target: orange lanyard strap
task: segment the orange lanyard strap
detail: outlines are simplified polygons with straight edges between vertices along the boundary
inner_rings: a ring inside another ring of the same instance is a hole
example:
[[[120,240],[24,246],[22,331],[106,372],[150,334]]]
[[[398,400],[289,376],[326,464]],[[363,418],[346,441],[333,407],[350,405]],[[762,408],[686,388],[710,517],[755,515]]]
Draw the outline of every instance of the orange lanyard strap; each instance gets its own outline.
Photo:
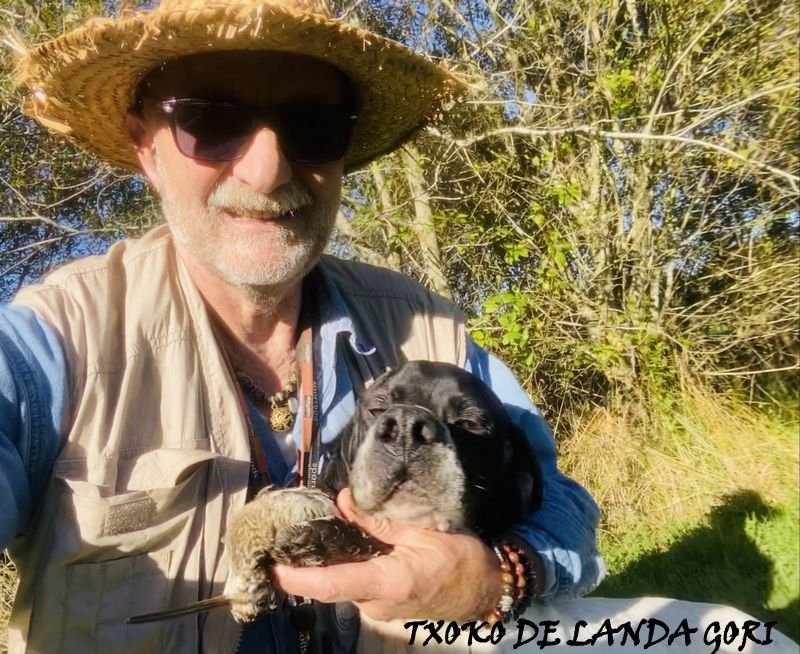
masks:
[[[318,390],[314,375],[313,356],[313,338],[312,329],[310,325],[303,329],[297,346],[297,358],[300,371],[300,406],[299,410],[302,429],[302,436],[300,446],[298,450],[298,473],[300,480],[300,486],[316,487],[319,461],[319,425]]]
[[[300,486],[316,487],[319,462],[319,426],[318,391],[313,369],[313,334],[311,326],[307,326],[302,331],[297,347],[297,360],[300,371],[300,396],[299,417],[301,421],[302,435],[300,446],[298,450],[298,473]],[[248,415],[248,422],[251,451],[251,474],[258,488],[271,483],[263,447],[251,424]]]
[[[271,480],[262,445],[252,425],[252,422],[248,412],[246,419],[248,424],[248,432],[251,454],[251,460],[250,465],[252,477],[257,486],[257,490],[271,484]],[[245,410],[249,412],[249,408],[245,406]]]
[[[317,484],[317,478],[320,455],[318,392],[313,363],[313,334],[310,313],[307,308],[305,315],[301,312],[301,325],[303,326],[297,346],[297,361],[300,372],[300,404],[298,412],[302,425],[302,438],[298,453],[298,473],[300,485],[314,488]],[[250,470],[251,478],[249,495],[271,483],[268,466],[262,444],[252,424],[244,394],[237,384],[237,395],[246,418],[251,452]],[[307,287],[309,283],[308,278],[304,280],[303,295],[303,304],[309,307]],[[221,348],[234,379],[233,369],[226,351]]]

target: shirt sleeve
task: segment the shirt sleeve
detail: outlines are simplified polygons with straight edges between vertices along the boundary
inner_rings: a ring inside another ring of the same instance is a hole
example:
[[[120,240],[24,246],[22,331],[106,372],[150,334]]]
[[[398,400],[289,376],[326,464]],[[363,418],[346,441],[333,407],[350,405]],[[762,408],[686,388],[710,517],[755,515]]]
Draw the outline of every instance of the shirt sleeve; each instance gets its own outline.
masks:
[[[512,529],[538,552],[544,564],[545,578],[541,599],[546,601],[571,598],[587,594],[599,584],[605,575],[605,566],[596,549],[596,530],[600,515],[598,507],[586,489],[557,469],[555,440],[540,412],[532,403],[507,367],[469,339],[466,368],[485,382],[502,401],[512,421],[524,431],[536,455],[541,468],[543,485],[543,505]]]
[[[29,308],[3,305],[0,309],[0,549],[5,549],[13,538],[23,531],[44,492],[60,448],[62,424],[64,415],[66,387],[66,366],[61,345],[52,330]]]

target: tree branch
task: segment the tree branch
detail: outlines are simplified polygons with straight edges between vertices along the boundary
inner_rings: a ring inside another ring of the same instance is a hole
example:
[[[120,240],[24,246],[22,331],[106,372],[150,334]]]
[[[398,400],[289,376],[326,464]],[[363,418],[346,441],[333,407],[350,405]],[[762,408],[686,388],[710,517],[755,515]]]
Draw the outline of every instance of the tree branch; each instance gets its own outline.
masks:
[[[726,147],[698,139],[674,135],[653,134],[638,132],[625,132],[601,130],[591,125],[580,125],[576,126],[544,129],[538,129],[523,127],[509,127],[496,129],[465,139],[455,139],[433,128],[428,127],[428,132],[436,136],[453,143],[459,147],[466,148],[478,142],[501,135],[510,134],[532,137],[550,137],[577,133],[595,137],[611,139],[672,142],[687,145],[692,145],[718,152],[743,163],[769,172],[788,181],[795,195],[800,193],[800,177],[761,161],[749,159]]]

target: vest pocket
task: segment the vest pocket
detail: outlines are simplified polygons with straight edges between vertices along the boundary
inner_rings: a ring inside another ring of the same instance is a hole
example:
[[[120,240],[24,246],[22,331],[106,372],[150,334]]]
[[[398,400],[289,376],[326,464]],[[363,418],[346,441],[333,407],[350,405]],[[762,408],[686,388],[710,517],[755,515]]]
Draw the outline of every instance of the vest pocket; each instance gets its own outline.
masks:
[[[190,616],[158,623],[127,625],[123,622],[130,616],[194,602],[200,597],[201,571],[200,567],[205,514],[210,488],[219,488],[217,483],[208,483],[217,457],[209,453],[189,455],[167,482],[175,485],[110,495],[107,488],[56,475],[51,490],[54,510],[52,538],[44,571],[40,569],[29,633],[29,643],[33,651],[100,652],[196,652],[198,648],[197,616]]]
[[[66,600],[61,631],[62,650],[72,652],[166,652],[165,641],[174,639],[176,630],[182,632],[184,642],[190,643],[194,640],[196,621],[192,618],[175,620],[175,624],[159,623],[128,625],[124,623],[126,618],[150,609],[154,606],[163,606],[169,599],[168,577],[172,552],[168,550],[152,554],[145,554],[94,564],[75,564],[66,569],[65,590]]]

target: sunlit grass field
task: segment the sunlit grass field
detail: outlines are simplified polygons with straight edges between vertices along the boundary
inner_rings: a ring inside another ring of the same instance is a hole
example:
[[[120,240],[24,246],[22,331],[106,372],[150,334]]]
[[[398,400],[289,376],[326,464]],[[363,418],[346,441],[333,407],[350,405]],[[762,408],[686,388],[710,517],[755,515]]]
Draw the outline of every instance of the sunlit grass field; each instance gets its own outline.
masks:
[[[604,512],[599,544],[610,574],[594,595],[615,597],[653,595],[733,605],[763,620],[778,620],[777,628],[797,641],[800,637],[798,598],[800,591],[800,470],[798,466],[800,429],[795,409],[776,416],[694,386],[683,389],[677,401],[637,419],[620,411],[602,411],[587,419],[562,452],[562,465],[591,490]]]

